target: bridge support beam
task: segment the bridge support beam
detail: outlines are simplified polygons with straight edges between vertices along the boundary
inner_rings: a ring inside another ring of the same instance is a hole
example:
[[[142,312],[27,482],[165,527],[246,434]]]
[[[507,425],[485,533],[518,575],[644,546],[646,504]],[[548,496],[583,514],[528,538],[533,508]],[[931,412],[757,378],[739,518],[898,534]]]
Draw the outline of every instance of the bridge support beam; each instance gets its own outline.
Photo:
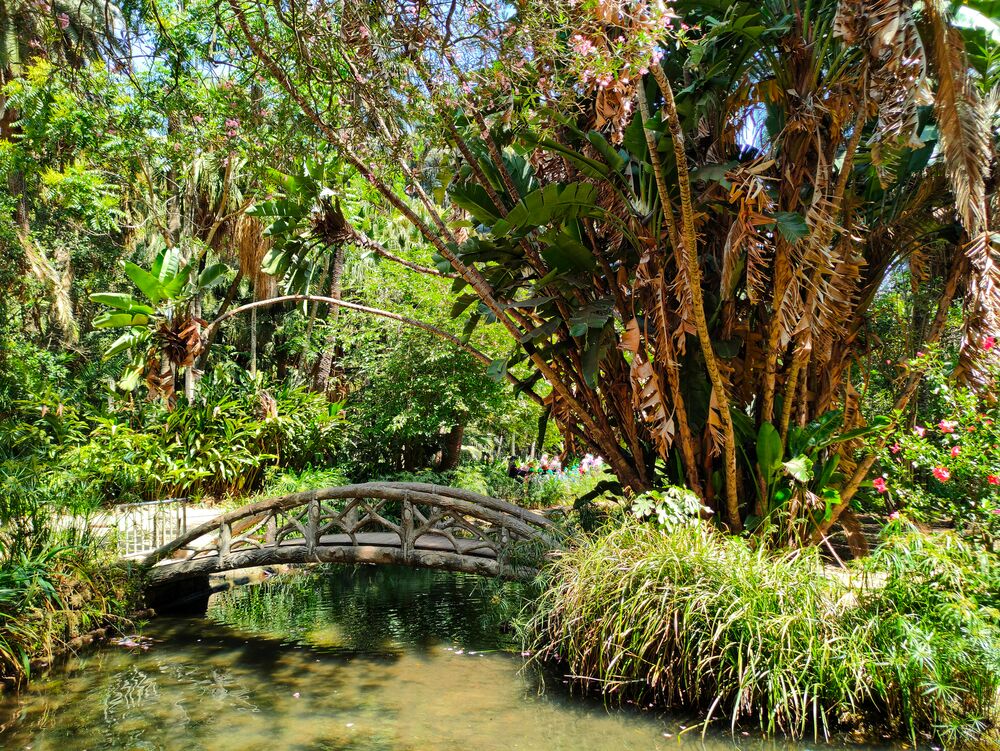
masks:
[[[188,579],[206,582],[204,589],[209,590],[207,583],[209,575],[226,571],[281,564],[335,563],[349,564],[404,565],[519,580],[532,579],[538,571],[531,567],[503,565],[495,559],[434,550],[410,550],[405,553],[400,548],[360,545],[356,547],[336,546],[319,546],[312,550],[303,545],[280,545],[232,552],[222,557],[215,555],[154,567],[149,572],[147,591],[168,593],[173,585]]]

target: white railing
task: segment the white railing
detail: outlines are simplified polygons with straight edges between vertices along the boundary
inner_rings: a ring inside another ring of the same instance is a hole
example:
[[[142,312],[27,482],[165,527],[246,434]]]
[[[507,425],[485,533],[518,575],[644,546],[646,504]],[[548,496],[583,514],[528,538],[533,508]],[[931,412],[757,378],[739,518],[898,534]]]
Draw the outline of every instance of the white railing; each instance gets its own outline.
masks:
[[[171,498],[162,500],[123,504],[116,506],[113,513],[112,523],[116,531],[116,539],[119,552],[122,556],[134,556],[146,554],[187,533],[187,498]]]

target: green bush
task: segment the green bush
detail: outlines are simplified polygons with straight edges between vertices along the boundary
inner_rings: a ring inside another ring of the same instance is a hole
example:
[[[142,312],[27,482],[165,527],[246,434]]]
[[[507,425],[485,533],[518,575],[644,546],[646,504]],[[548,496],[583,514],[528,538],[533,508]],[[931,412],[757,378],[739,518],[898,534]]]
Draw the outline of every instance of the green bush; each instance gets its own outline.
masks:
[[[344,485],[350,482],[342,470],[335,468],[314,468],[310,467],[297,472],[289,471],[272,472],[266,481],[259,495],[270,497]]]
[[[587,686],[599,686],[610,695],[705,711],[706,722],[726,716],[732,726],[753,720],[768,734],[780,732],[797,737],[826,734],[843,727],[885,730],[904,735],[928,734],[955,745],[995,728],[1000,674],[997,562],[951,536],[924,538],[909,535],[889,541],[846,582],[826,570],[817,550],[807,549],[784,555],[753,548],[745,541],[686,526],[668,534],[650,524],[627,522],[572,548],[551,567],[547,589],[527,630],[528,642],[541,659],[560,661]]]
[[[924,370],[923,392],[919,408],[911,421],[904,421],[879,454],[880,477],[875,480],[866,500],[866,505],[901,511],[920,521],[953,520],[963,531],[990,546],[1000,535],[1000,406],[990,393],[976,391],[953,382],[952,373],[956,364],[938,348],[930,348],[907,363],[906,368]],[[994,366],[989,375],[991,383],[1000,378],[1000,370]]]
[[[29,501],[12,516],[0,515],[0,682],[19,685],[29,677],[31,662],[36,659],[48,659],[71,639],[100,626],[125,625],[138,600],[136,581],[124,567],[110,565],[109,552],[84,530],[57,529],[41,505]]]
[[[159,404],[119,404],[103,413],[63,403],[57,395],[17,401],[13,418],[0,427],[10,436],[9,461],[44,465],[44,473],[68,491],[83,493],[98,503],[183,496],[226,495],[257,490],[270,467],[294,470],[330,464],[346,441],[348,430],[340,404],[330,404],[323,395],[285,384],[270,384],[219,370],[204,381],[200,396],[190,404],[181,399],[172,411]]]

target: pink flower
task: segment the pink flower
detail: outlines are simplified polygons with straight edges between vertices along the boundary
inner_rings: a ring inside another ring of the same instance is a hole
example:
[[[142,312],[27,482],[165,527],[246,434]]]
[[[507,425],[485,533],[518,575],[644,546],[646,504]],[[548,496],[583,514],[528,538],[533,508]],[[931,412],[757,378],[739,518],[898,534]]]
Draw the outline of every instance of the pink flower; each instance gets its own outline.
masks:
[[[200,115],[194,115],[192,119],[194,123],[199,124],[203,123],[204,121],[204,117]]]
[[[574,52],[580,55],[586,55],[594,53],[596,49],[592,41],[579,34],[575,34],[572,38],[571,41]]]
[[[993,509],[991,513],[995,515],[1000,515],[1000,509]]]
[[[951,476],[950,471],[946,467],[938,465],[933,469],[933,473],[936,479],[941,482],[945,482],[949,480]]]
[[[992,485],[1000,485],[1000,476],[991,474],[987,476],[988,483]]]
[[[920,358],[924,356],[925,353],[922,351],[917,351],[916,353],[916,357]]]
[[[945,420],[941,420],[938,425],[939,428],[942,432],[947,434],[954,433],[957,422]]]
[[[225,127],[228,129],[234,129],[239,127],[240,123],[239,119],[230,118],[225,121]]]
[[[983,350],[989,351],[993,349],[996,344],[996,340],[994,336],[988,336],[984,338],[983,345]]]
[[[952,457],[958,457],[961,451],[961,450],[959,445],[956,445],[951,448],[951,452],[950,452]]]
[[[887,492],[887,487],[885,479],[881,477],[873,479],[873,486],[879,493],[883,493]]]
[[[897,443],[895,443],[890,447],[890,451],[894,454],[898,454],[901,450],[901,446]]]
[[[926,428],[918,425],[913,428],[914,434],[922,438],[926,435]]]
[[[896,521],[900,519],[901,515],[899,511],[894,511],[889,515],[888,519],[891,521]]]
[[[62,13],[57,16],[60,28],[64,30],[68,28],[70,24],[70,19],[67,13]]]

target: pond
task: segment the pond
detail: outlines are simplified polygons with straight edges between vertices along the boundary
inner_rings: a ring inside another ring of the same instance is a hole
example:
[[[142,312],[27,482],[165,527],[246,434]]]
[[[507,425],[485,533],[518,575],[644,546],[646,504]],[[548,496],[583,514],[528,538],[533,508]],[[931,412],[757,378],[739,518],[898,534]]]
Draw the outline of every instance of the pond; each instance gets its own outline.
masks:
[[[676,749],[683,751],[804,751],[835,748],[878,751],[905,746],[854,746],[763,740],[719,730],[702,737],[692,718],[605,707],[601,702],[571,694],[559,678],[528,667],[498,625],[497,604],[505,601],[503,585],[456,574],[388,568],[342,568],[275,578],[257,586],[240,587],[212,598],[207,618],[158,618],[144,628],[145,648],[113,644],[72,659],[36,681],[19,697],[0,698],[0,749],[42,751],[460,751],[590,751]]]

